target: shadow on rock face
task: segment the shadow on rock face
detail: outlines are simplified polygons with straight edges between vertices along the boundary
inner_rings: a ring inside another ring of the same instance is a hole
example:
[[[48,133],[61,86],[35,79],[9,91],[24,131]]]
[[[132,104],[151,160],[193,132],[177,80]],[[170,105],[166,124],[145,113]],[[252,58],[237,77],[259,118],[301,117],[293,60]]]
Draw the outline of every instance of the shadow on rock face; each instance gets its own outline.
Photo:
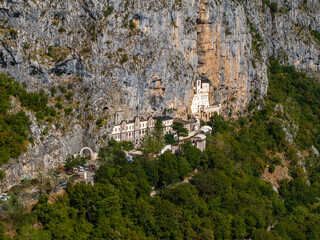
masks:
[[[84,76],[84,73],[86,70],[82,62],[76,59],[69,59],[71,60],[67,60],[57,65],[56,64],[54,68],[52,68],[50,72],[56,74],[54,75],[70,74],[80,76]]]

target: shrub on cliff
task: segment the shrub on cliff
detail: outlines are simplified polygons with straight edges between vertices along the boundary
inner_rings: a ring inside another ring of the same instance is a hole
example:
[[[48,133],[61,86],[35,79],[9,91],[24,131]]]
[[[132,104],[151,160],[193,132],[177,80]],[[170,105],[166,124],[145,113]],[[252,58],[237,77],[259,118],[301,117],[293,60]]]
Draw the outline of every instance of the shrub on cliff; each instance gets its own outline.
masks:
[[[5,74],[1,73],[0,76],[0,165],[9,161],[10,157],[16,158],[26,149],[29,129],[29,116],[26,115],[24,111],[20,111],[14,114],[7,112],[11,107],[11,97],[14,97],[20,101],[22,106],[35,112],[38,119],[41,119],[48,115],[55,116],[56,112],[52,109],[47,107],[48,98],[44,91],[38,92],[40,93],[28,92],[17,82],[16,82]]]
[[[0,179],[4,179],[6,175],[6,173],[2,170],[0,170]]]

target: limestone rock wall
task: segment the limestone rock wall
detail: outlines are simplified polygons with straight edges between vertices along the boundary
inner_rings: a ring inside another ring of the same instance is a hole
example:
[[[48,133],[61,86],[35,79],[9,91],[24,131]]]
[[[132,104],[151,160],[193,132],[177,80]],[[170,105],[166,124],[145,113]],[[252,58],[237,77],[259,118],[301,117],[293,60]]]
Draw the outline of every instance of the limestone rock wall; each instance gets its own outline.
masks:
[[[198,74],[211,81],[213,88],[211,99],[212,103],[221,103],[225,114],[242,113],[244,108],[256,94],[266,94],[268,84],[267,71],[268,56],[275,56],[284,64],[292,65],[309,73],[319,77],[320,65],[320,42],[312,35],[310,30],[320,30],[320,1],[263,1],[259,0],[247,1],[227,1],[199,0],[199,15],[197,21],[197,34]]]
[[[197,22],[197,38],[198,46],[197,51],[199,60],[198,63],[198,74],[204,78],[208,79],[212,84],[213,89],[211,99],[212,104],[222,104],[223,108],[225,114],[239,112],[241,113],[252,97],[254,90],[257,90],[263,94],[266,92],[267,81],[267,77],[265,61],[261,64],[253,65],[253,58],[251,34],[247,26],[247,15],[244,6],[232,1],[223,1],[219,4],[214,1],[201,0],[199,16]]]
[[[255,0],[250,1],[242,0],[171,0],[161,1],[139,0],[17,0],[13,1],[4,0],[0,2],[0,66],[2,72],[6,72],[22,83],[31,91],[43,89],[48,93],[51,86],[66,85],[71,84],[74,97],[72,104],[74,111],[70,116],[60,115],[61,128],[55,124],[38,123],[31,112],[32,124],[30,131],[36,142],[18,159],[12,160],[10,164],[2,167],[7,171],[7,178],[0,182],[0,192],[19,182],[24,177],[30,174],[34,176],[45,171],[63,161],[67,154],[77,153],[84,145],[96,150],[105,143],[105,138],[114,120],[115,113],[121,111],[123,118],[131,119],[136,115],[145,116],[158,114],[187,115],[193,84],[198,74],[212,83],[211,104],[222,104],[222,111],[224,115],[242,113],[254,95],[264,95],[268,89],[267,62],[269,56],[275,55],[284,63],[295,66],[317,76],[319,72],[319,58],[320,52],[319,41],[312,35],[310,30],[320,31],[320,2],[316,0],[269,1]],[[97,129],[94,121],[100,117],[106,120],[103,126]],[[90,114],[95,120],[88,121]],[[56,99],[52,98],[50,104],[54,104]],[[45,127],[48,133],[43,135]]]

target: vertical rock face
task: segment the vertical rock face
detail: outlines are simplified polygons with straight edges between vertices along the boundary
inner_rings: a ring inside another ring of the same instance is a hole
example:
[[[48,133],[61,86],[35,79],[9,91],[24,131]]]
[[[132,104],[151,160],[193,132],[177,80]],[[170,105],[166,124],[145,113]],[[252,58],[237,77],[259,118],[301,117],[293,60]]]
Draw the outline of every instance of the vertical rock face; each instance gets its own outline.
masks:
[[[125,117],[131,118],[135,115],[160,113],[169,108],[185,112],[188,101],[190,87],[196,73],[197,62],[196,47],[197,36],[194,25],[198,9],[196,1],[161,1],[157,3],[152,1],[122,1],[118,0],[108,1],[68,1],[27,1],[5,2],[0,17],[2,21],[5,33],[0,50],[3,70],[8,72],[20,81],[28,83],[30,89],[62,83],[72,76],[82,77],[84,85],[91,87],[92,102],[103,97],[105,101],[104,105],[108,106],[111,116],[119,109],[125,109]],[[9,34],[13,31],[18,32],[14,38]],[[156,86],[157,81],[161,82],[160,86]]]
[[[255,93],[265,94],[267,90],[267,61],[269,56],[274,56],[280,59],[282,63],[292,65],[300,69],[304,69],[311,73],[319,76],[320,64],[320,41],[311,34],[313,30],[320,31],[320,1],[314,1],[266,1],[246,1],[242,4],[238,1],[227,1],[199,0],[199,15],[197,21],[197,52],[199,61],[197,71],[199,75],[207,79],[212,83],[213,89],[211,99],[212,103],[221,103],[225,114],[230,113],[242,112]]]
[[[283,64],[292,65],[300,69],[304,69],[311,73],[319,74],[320,68],[319,59],[320,51],[320,41],[318,40],[312,35],[310,30],[315,30],[320,31],[320,2],[315,0],[306,1],[302,0],[288,1],[275,1],[277,8],[273,11],[265,7],[259,1],[256,3],[248,1],[247,11],[251,16],[251,20],[256,29],[259,31],[264,41],[267,56],[275,56],[281,60]],[[261,11],[265,8],[265,15]]]
[[[76,153],[85,145],[97,150],[105,141],[100,137],[108,133],[117,112],[125,119],[130,119],[136,115],[144,116],[160,114],[185,115],[190,105],[190,97],[195,79],[198,75],[210,81],[212,86],[210,100],[212,104],[222,104],[222,114],[243,113],[253,96],[266,94],[268,84],[267,77],[267,58],[274,55],[285,64],[289,64],[315,75],[319,74],[320,68],[319,59],[320,51],[319,42],[314,33],[320,30],[320,2],[316,0],[269,1],[255,0],[250,1],[234,0],[172,0],[160,1],[140,0],[136,1],[110,0],[67,0],[63,1],[41,0],[0,1],[0,70],[8,73],[20,82],[26,82],[28,91],[44,88],[47,93],[52,85],[73,85],[74,103],[74,113],[70,116],[62,116],[62,126],[66,128],[63,133],[53,125],[46,126],[34,120],[30,131],[36,142],[20,159],[12,160],[10,165],[4,166],[7,171],[7,178],[1,182],[0,189],[5,189],[20,181],[23,177],[43,171],[63,161],[66,155]],[[107,123],[100,128],[95,127],[95,121],[87,121],[89,115],[106,119]],[[48,134],[41,137],[41,132],[48,126]]]
[[[222,104],[225,114],[232,110],[235,112],[242,112],[244,108],[250,100],[254,90],[259,90],[263,95],[266,91],[267,79],[266,69],[265,65],[260,65],[255,69],[252,64],[251,37],[247,27],[247,21],[244,6],[231,1],[225,1],[217,5],[215,1],[207,0],[200,0],[200,7],[199,16],[197,20],[197,41],[198,45],[197,50],[199,60],[198,65],[198,75],[207,79],[212,83],[213,90],[211,101],[216,104]]]

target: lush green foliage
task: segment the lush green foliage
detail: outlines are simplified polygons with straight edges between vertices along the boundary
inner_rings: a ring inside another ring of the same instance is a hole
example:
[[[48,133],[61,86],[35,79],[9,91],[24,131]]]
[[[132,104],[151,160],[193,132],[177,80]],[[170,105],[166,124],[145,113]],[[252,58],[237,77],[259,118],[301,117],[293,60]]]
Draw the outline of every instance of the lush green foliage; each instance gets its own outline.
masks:
[[[122,148],[122,150],[129,151],[134,149],[134,146],[132,142],[130,141],[122,141],[119,143]]]
[[[285,110],[282,118],[291,121],[293,120],[299,129],[296,141],[300,147],[305,149],[313,145],[317,148],[320,149],[320,87],[319,82],[308,77],[303,73],[295,71],[294,67],[280,66],[277,60],[271,58],[270,77],[270,86],[268,94],[268,97],[270,101],[270,106],[274,107],[277,104],[281,103]],[[271,108],[264,110],[270,113]]]
[[[65,195],[61,196],[54,204],[49,203],[46,194],[41,197],[31,213],[25,213],[18,218],[13,213],[5,219],[9,226],[11,222],[17,228],[16,239],[23,239],[248,239],[320,239],[320,176],[319,157],[312,153],[311,145],[319,149],[319,83],[290,68],[280,66],[276,60],[271,59],[269,94],[263,103],[256,99],[262,110],[249,113],[248,117],[227,121],[220,116],[215,116],[209,123],[213,128],[213,134],[207,137],[207,148],[203,153],[188,142],[181,144],[181,149],[175,154],[168,152],[156,157],[140,156],[135,158],[133,162],[127,162],[125,154],[122,150],[123,146],[115,141],[109,141],[108,145],[100,150],[99,155],[101,164],[95,175],[95,185],[91,186],[84,183],[68,184]],[[288,163],[292,179],[281,182],[278,195],[269,183],[260,178],[269,163],[269,171],[274,171],[275,166],[281,166],[285,158]],[[295,142],[289,143],[283,130],[284,126],[291,131],[287,124],[297,124],[293,138]],[[157,191],[157,196],[149,197],[153,185]],[[0,236],[8,225],[0,226]],[[297,156],[297,151],[303,152],[303,157]],[[34,224],[41,225],[43,228],[35,228]],[[182,182],[183,178],[191,180]],[[192,177],[186,178],[190,173]]]
[[[56,112],[53,108],[47,107],[48,98],[42,89],[39,93],[28,92],[17,82],[1,72],[0,77],[0,165],[9,161],[10,157],[18,157],[26,148],[28,139],[32,144],[33,139],[28,137],[28,132],[29,118],[22,109],[16,113],[9,113],[11,106],[11,101],[10,97],[14,97],[19,100],[22,107],[34,111],[38,120],[40,120],[47,116],[46,121],[52,122],[52,117],[56,115]]]
[[[176,132],[178,139],[179,142],[179,138],[182,137],[187,137],[188,135],[188,129],[184,127],[184,125],[182,123],[178,122],[173,122],[172,126],[172,130],[175,132]]]
[[[175,137],[174,139],[174,134],[170,133],[168,133],[164,136],[165,140],[165,143],[168,144],[175,144],[176,142]]]
[[[2,170],[0,170],[0,179],[4,179],[6,175],[6,173]]]
[[[18,157],[20,153],[24,151],[26,147],[27,134],[28,128],[29,118],[22,110],[15,114],[11,114],[7,111],[11,108],[10,100],[10,96],[18,96],[22,100],[21,104],[25,106],[32,106],[32,103],[28,103],[26,100],[29,95],[26,93],[21,93],[22,89],[19,84],[15,82],[10,78],[3,74],[0,74],[0,165],[8,162],[10,157]],[[1,178],[3,178],[5,174],[1,174]]]
[[[163,139],[164,128],[161,120],[157,120],[154,128],[153,131],[150,131],[150,129],[147,129],[146,133],[142,140],[141,145],[142,152],[146,154],[159,153],[162,148],[163,148],[164,144],[164,137]]]
[[[310,29],[311,34],[320,42],[320,32],[315,30]]]
[[[25,150],[26,146],[27,135],[29,118],[22,110],[16,114],[4,115],[0,115],[0,165],[8,162],[10,157],[17,157]]]
[[[79,155],[75,157],[72,155],[68,155],[66,159],[65,166],[66,169],[68,170],[72,170],[73,167],[79,167],[77,166],[82,165],[87,162],[88,158],[89,157],[83,156],[79,156]]]

